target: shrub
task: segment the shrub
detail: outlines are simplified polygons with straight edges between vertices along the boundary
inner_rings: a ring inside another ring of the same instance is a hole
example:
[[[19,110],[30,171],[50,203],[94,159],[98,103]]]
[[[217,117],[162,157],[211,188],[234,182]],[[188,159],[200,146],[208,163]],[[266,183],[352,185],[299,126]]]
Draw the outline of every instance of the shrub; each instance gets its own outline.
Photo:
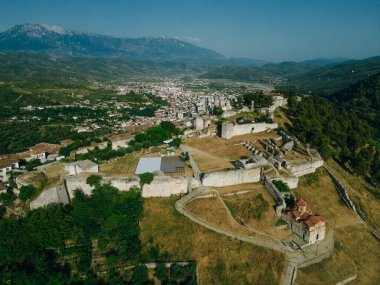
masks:
[[[288,224],[281,218],[280,218],[276,221],[275,225],[276,227]]]
[[[1,218],[5,215],[6,211],[6,207],[2,206],[0,206],[0,218]]]
[[[91,186],[95,186],[95,187],[100,185],[100,181],[102,180],[102,177],[97,175],[91,175],[86,179],[86,183]]]
[[[174,146],[178,148],[182,143],[182,142],[181,138],[174,138],[170,144],[172,146]]]
[[[35,195],[36,191],[36,188],[32,185],[21,186],[20,191],[19,198],[24,202],[31,198],[31,197]]]
[[[139,175],[140,179],[141,188],[144,184],[149,184],[153,181],[154,177],[155,176],[151,173],[147,172]]]
[[[280,180],[272,180],[272,182],[277,188],[280,192],[289,192],[289,186],[287,184]]]
[[[168,279],[169,275],[169,270],[164,263],[161,263],[156,267],[155,274],[159,280],[160,279],[162,281]]]
[[[148,268],[144,265],[137,265],[133,270],[132,276],[131,279],[132,284],[136,284],[137,285],[142,284],[146,284],[146,283],[149,279]]]

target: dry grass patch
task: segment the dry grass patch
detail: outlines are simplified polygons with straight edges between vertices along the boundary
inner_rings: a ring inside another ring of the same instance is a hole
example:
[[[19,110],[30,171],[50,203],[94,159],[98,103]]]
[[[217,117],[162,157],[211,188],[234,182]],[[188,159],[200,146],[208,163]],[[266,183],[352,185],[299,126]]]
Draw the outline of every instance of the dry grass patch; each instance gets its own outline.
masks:
[[[319,263],[310,266],[305,268],[300,268],[297,273],[296,284],[325,285],[323,284],[335,284],[339,282],[344,280],[349,277],[355,275],[356,270],[355,266],[348,255],[341,251],[334,251],[330,258],[326,259]]]
[[[365,182],[363,178],[359,176],[355,176],[350,174],[341,167],[334,161],[331,160],[327,162],[327,165],[330,170],[339,180],[347,190],[351,199],[362,216],[374,227],[378,230],[380,230],[380,200],[375,198],[370,192],[379,192],[378,187],[377,189]]]
[[[131,155],[127,155],[123,157],[120,157],[109,160],[104,162],[99,165],[99,172],[103,173],[107,176],[114,177],[118,177],[131,176],[135,173],[138,162],[140,155],[132,154]]]
[[[256,187],[256,191],[244,194],[231,196],[224,196],[223,199],[229,207],[235,209],[230,212],[235,216],[235,219],[239,221],[241,220],[247,225],[251,228],[255,230],[264,234],[268,234],[279,239],[285,239],[289,237],[292,233],[287,229],[276,229],[274,226],[277,220],[276,214],[273,208],[274,202],[272,197],[264,187],[260,185],[262,187]],[[257,200],[258,195],[262,195],[264,199],[269,205],[268,209],[264,211],[260,219],[256,219],[253,215],[247,215],[247,212],[252,212],[253,206],[257,204]]]
[[[214,137],[207,137],[199,139],[195,138],[186,139],[183,143],[199,150],[207,153],[213,156],[228,160],[236,160],[243,156],[250,156],[251,152],[245,148],[242,144],[239,144],[244,140],[233,141],[235,140],[226,140],[216,136]]]
[[[315,174],[317,180],[313,182],[308,182],[310,177],[306,176],[300,178],[299,183],[299,187],[294,191],[298,198],[302,198],[306,200],[313,211],[321,215],[326,219],[328,224],[327,227],[333,228],[336,222],[336,226],[340,226],[357,222],[357,218],[355,216],[342,201],[331,179],[323,168],[319,168]]]
[[[53,164],[49,166],[44,169],[45,172],[48,177],[64,176],[68,175],[68,173],[64,168],[64,164],[60,163],[56,164]]]
[[[160,253],[166,253],[171,260],[196,260],[199,271],[200,284],[279,284],[281,275],[284,268],[284,258],[281,253],[269,250],[239,241],[210,231],[192,222],[177,212],[174,207],[175,199],[171,198],[165,199],[160,198],[158,199],[145,199],[144,208],[144,217],[141,224],[141,237],[144,249],[146,251],[153,247],[159,246]]]
[[[186,205],[186,209],[198,217],[214,225],[224,229],[240,233],[247,236],[252,235],[252,232],[248,230],[239,224],[231,217],[227,213],[226,209],[222,203],[218,198],[214,197],[215,198],[202,198],[191,201],[190,203]]]
[[[233,165],[227,160],[219,158],[213,157],[199,153],[191,153],[192,156],[195,161],[202,172],[208,172],[222,170],[233,168]]]
[[[242,184],[229,186],[219,187],[213,188],[218,191],[220,195],[228,194],[229,193],[233,193],[241,191],[247,191],[245,190],[251,191],[255,191],[255,192],[259,191],[264,190],[267,192],[261,183],[248,183],[246,184]]]
[[[29,172],[26,172],[18,176],[19,181],[24,184],[29,184],[35,186],[36,188],[40,188],[45,182],[47,178],[45,174],[44,176],[44,173],[37,171],[33,171]]]

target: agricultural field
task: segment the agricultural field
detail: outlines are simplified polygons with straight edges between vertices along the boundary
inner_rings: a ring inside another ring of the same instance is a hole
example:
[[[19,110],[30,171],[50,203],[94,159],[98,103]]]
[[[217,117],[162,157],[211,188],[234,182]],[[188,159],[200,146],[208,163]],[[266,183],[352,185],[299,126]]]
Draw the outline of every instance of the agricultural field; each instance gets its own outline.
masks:
[[[162,198],[158,199],[144,199],[144,215],[141,225],[141,237],[144,251],[151,251],[152,248],[158,248],[160,254],[171,260],[193,260],[197,263],[199,275],[200,284],[279,284],[284,267],[285,262],[284,257],[281,253],[244,243],[210,231],[192,222],[177,212],[174,207],[176,199],[172,198]]]

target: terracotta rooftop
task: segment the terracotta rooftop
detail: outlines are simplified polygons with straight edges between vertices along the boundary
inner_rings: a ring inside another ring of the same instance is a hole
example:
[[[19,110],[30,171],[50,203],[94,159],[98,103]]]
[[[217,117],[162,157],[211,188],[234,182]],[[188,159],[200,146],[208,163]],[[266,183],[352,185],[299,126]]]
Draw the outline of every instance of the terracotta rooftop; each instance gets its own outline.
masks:
[[[59,146],[55,144],[44,143],[40,143],[34,146],[29,148],[30,150],[33,154],[37,154],[45,152],[50,153],[57,153],[59,148]]]
[[[307,205],[306,201],[301,198],[302,199],[297,200],[295,204],[298,206],[307,206]]]
[[[61,141],[60,140],[60,145],[63,146],[67,146],[73,143],[74,143],[74,141],[70,139],[66,139]]]
[[[2,156],[0,159],[0,168],[3,168],[8,167],[13,163],[15,163],[19,161],[20,157],[18,155],[14,154],[10,155]]]
[[[324,218],[321,216],[317,216],[313,215],[308,218],[308,219],[304,221],[308,228],[312,227],[316,225],[321,222],[325,222]]]

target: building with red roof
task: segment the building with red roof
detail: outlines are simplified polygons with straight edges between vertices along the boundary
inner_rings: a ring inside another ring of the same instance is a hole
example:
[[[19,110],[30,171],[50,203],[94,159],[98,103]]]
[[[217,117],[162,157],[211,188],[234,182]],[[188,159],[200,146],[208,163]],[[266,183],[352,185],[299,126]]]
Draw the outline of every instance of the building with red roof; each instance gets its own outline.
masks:
[[[324,239],[325,237],[326,225],[326,221],[322,216],[314,214],[310,208],[305,200],[300,199],[295,201],[294,206],[286,208],[282,213],[283,219],[288,223],[288,227],[295,233],[305,241],[306,243],[311,244]]]

